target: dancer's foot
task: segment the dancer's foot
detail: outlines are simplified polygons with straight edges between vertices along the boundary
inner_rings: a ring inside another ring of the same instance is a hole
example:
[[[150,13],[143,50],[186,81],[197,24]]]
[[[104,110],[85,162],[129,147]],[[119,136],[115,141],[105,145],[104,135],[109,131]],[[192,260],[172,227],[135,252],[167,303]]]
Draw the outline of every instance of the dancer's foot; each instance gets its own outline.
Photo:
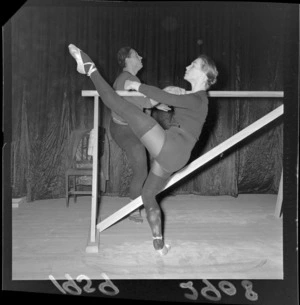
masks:
[[[164,247],[164,243],[163,238],[162,236],[153,236],[153,245],[155,249],[156,250],[160,250]]]
[[[166,255],[169,251],[171,247],[169,246],[171,245],[165,244],[163,248],[164,249],[157,250],[158,253],[162,256]]]
[[[86,74],[89,76],[95,71],[97,70],[94,64],[88,55],[83,52],[73,44],[70,44],[68,47],[70,53],[77,63],[77,71],[82,74]]]
[[[129,220],[137,223],[143,223],[143,217],[142,217],[140,209],[138,209],[136,210],[129,215],[128,218]]]
[[[167,244],[164,244],[163,237],[161,236],[156,236],[158,237],[153,237],[153,245],[156,251],[162,256],[167,254],[170,248],[171,247]]]

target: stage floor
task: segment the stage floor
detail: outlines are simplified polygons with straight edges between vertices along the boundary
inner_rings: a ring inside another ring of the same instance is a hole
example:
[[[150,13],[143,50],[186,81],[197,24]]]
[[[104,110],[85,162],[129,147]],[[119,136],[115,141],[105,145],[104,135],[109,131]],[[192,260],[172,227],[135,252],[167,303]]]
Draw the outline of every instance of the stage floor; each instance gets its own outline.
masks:
[[[23,204],[13,210],[12,280],[47,280],[51,274],[55,279],[66,279],[65,274],[69,274],[74,279],[80,275],[85,275],[91,279],[104,280],[100,273],[104,273],[111,279],[279,279],[283,279],[283,261],[282,218],[278,219],[274,215],[277,195],[240,195],[236,198],[225,196],[212,197],[191,195],[167,196],[161,203],[165,218],[165,241],[172,246],[170,252],[161,258],[153,249],[151,232],[145,217],[143,224],[136,224],[125,218],[100,234],[100,251],[96,254],[86,254],[85,249],[89,238],[91,197],[78,197],[76,205],[70,198],[70,207],[66,207],[64,198],[53,200],[42,200]],[[100,213],[102,220],[128,203],[128,198],[110,197],[102,197],[101,202]]]

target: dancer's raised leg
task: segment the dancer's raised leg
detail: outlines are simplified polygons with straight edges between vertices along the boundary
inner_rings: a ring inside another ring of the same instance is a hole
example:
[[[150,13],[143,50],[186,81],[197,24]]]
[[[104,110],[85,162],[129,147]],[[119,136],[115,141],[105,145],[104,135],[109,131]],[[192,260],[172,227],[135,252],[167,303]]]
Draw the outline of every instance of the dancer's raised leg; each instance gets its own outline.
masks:
[[[86,74],[90,77],[94,84],[99,95],[106,106],[115,112],[128,122],[129,125],[135,134],[140,138],[147,132],[151,129],[158,124],[152,117],[147,115],[140,109],[133,104],[127,101],[118,95],[115,91],[103,78],[88,55],[75,46],[73,45],[69,45],[69,49],[70,53],[75,59],[77,63],[77,71],[82,74]]]
[[[147,115],[140,109],[131,103],[127,101],[118,95],[109,84],[105,81],[96,68],[93,62],[88,55],[75,46],[73,45],[69,45],[70,54],[74,57],[77,63],[77,71],[82,74],[86,74],[90,77],[94,84],[100,97],[105,105],[115,112],[127,121],[131,129],[141,141],[153,157],[156,157],[159,153],[165,141],[165,130],[159,125],[155,119],[148,115]]]

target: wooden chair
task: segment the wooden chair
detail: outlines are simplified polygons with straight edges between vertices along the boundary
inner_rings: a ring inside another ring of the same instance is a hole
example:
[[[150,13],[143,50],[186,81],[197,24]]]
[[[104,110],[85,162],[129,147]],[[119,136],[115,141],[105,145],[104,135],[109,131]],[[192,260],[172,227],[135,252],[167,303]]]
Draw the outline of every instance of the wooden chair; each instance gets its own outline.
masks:
[[[66,177],[66,206],[69,207],[69,197],[74,195],[74,200],[75,204],[78,195],[92,195],[92,191],[91,184],[81,183],[88,177],[92,177],[92,171],[93,160],[92,156],[88,154],[89,141],[90,137],[90,131],[83,132],[83,134],[76,149],[76,151],[71,167],[67,169],[65,177]],[[103,141],[105,132],[104,128],[100,127],[99,132],[99,157],[103,156]],[[90,182],[93,179],[89,178]],[[77,142],[79,141],[75,141],[75,146]]]

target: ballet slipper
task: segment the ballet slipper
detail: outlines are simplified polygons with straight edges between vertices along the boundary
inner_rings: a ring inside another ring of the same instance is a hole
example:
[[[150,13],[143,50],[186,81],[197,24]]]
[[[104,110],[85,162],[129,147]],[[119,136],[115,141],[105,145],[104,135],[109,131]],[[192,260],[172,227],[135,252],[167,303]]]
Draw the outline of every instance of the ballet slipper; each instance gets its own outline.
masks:
[[[155,250],[162,256],[166,255],[169,251],[169,250],[171,247],[170,245],[166,244],[165,244],[163,248],[159,250]]]
[[[81,54],[81,50],[74,45],[72,44],[71,44],[68,46],[71,56],[76,60],[77,64],[77,71],[82,74],[87,74],[85,75],[90,76],[93,72],[97,70],[94,63],[93,62],[89,62],[83,63],[82,57]],[[84,66],[86,65],[90,65],[90,67],[88,71],[86,73]]]
[[[171,247],[170,245],[166,244],[165,244],[163,248],[158,250],[155,250],[162,256],[166,255]],[[158,237],[153,237],[154,241],[156,239],[158,239],[162,240],[164,238],[161,236],[156,236]]]

